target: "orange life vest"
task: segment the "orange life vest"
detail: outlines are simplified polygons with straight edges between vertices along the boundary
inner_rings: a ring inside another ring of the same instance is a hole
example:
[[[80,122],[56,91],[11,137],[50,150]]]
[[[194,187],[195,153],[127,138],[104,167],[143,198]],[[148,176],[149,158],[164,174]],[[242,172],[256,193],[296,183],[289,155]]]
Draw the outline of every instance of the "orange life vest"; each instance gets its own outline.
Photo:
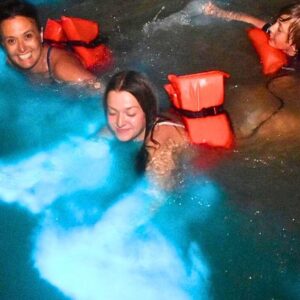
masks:
[[[180,76],[172,75],[168,76],[170,83],[164,86],[170,97],[172,103],[176,110],[181,114],[189,135],[191,142],[198,144],[207,144],[211,146],[216,146],[228,148],[233,145],[233,134],[227,114],[223,109],[224,97],[224,78],[228,78],[229,74],[219,71],[212,71],[200,73]]]
[[[280,70],[283,66],[287,64],[287,57],[285,53],[280,50],[273,47],[269,45],[269,37],[267,33],[260,29],[256,28],[252,28],[248,30],[248,36],[256,50],[260,58],[261,64],[262,62],[263,72],[266,76],[274,73]]]
[[[99,27],[97,22],[92,21],[80,18],[68,17],[62,16],[60,20],[48,19],[44,33],[44,39],[47,41],[56,45],[62,45],[69,44],[81,60],[87,69],[103,69],[109,66],[112,61],[112,54],[109,48],[103,44],[92,47],[89,45],[99,36]]]
[[[66,42],[67,40],[61,24],[61,21],[59,20],[48,19],[46,25],[43,35],[44,39],[57,43]]]

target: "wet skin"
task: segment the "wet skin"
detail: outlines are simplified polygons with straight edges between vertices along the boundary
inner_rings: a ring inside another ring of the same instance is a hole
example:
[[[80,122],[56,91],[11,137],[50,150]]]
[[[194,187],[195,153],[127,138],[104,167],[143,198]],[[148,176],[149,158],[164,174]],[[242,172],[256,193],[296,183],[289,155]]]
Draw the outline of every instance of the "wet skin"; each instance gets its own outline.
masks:
[[[288,15],[284,15],[277,19],[277,20],[269,29],[270,33],[270,37],[269,44],[273,47],[281,50],[290,56],[294,56],[297,52],[295,47],[292,43],[291,39],[289,37],[289,29],[291,25],[295,20],[294,19],[286,20],[289,16]]]
[[[40,32],[35,20],[27,17],[19,16],[3,20],[0,25],[0,31],[2,44],[7,53],[8,59],[12,64],[23,70],[42,75],[48,78],[49,74],[47,59],[48,46],[42,44],[42,33]],[[96,80],[96,76],[88,70],[86,70],[78,58],[68,51],[58,48],[53,47],[51,54],[51,65],[52,77],[61,82],[72,82],[87,85],[93,89],[97,89],[101,88],[100,82]]]
[[[9,59],[13,64],[22,69],[27,70],[31,70],[33,73],[37,69],[41,67],[42,63],[42,56],[43,48],[41,38],[41,34],[39,31],[36,23],[33,19],[21,16],[17,16],[3,21],[0,26],[0,30],[2,38],[2,44],[6,51]]]
[[[145,135],[145,131],[146,123],[145,115],[143,111],[136,98],[130,93],[126,91],[110,91],[108,94],[107,103],[108,105],[107,110],[107,114],[108,124],[117,139],[124,142],[134,140],[140,141],[144,139]]]

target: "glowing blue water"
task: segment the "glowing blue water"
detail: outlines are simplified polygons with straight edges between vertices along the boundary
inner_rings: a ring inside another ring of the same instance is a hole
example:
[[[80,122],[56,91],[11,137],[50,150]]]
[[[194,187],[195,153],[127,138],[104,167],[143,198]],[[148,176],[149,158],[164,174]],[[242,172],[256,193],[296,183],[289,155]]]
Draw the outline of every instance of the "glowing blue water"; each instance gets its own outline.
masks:
[[[8,204],[14,204],[29,211],[32,219],[39,224],[32,240],[32,264],[29,268],[35,267],[42,278],[56,287],[66,296],[76,299],[120,299],[120,290],[124,299],[191,299],[198,295],[205,299],[209,297],[209,267],[202,253],[200,245],[186,238],[186,234],[181,222],[167,220],[158,213],[172,198],[135,174],[132,161],[140,146],[139,144],[119,144],[106,139],[87,139],[102,123],[100,107],[96,106],[94,96],[85,95],[79,100],[69,89],[67,94],[61,89],[54,90],[47,86],[34,86],[25,78],[3,63],[0,81],[10,82],[9,86],[4,84],[1,93],[1,131],[3,140],[0,180],[0,196],[2,201]],[[214,204],[219,197],[215,186],[201,178],[199,183],[189,185],[195,189],[188,193],[200,193],[204,210],[198,211],[204,220],[209,214],[207,208]],[[162,233],[171,223],[182,232],[184,243],[171,232],[167,234]],[[183,198],[191,197],[184,190],[178,192]]]
[[[257,194],[248,196],[249,191],[233,184],[228,189],[236,191],[241,200],[241,207],[221,191],[219,183],[198,172],[188,172],[181,178],[172,194],[160,190],[144,178],[140,178],[134,173],[132,159],[140,145],[134,144],[117,144],[103,138],[87,139],[104,123],[98,96],[60,87],[32,86],[24,77],[5,65],[4,54],[0,51],[0,133],[1,137],[0,182],[0,250],[0,295],[1,299],[155,299],[299,299],[299,236],[295,224],[299,221],[291,214],[287,214],[288,221],[284,222],[283,211],[271,205],[262,207],[254,201]],[[192,20],[188,7],[154,24],[158,29],[165,28],[169,24],[188,25]],[[258,165],[245,169],[251,174],[241,179],[256,187],[260,171],[252,172]],[[231,170],[228,165],[224,177],[236,177],[233,170],[243,166],[233,160]],[[297,211],[298,204],[291,202],[285,193],[281,203],[287,201]],[[189,19],[180,19],[183,14]],[[265,165],[261,173],[265,174]]]
[[[61,88],[54,89],[50,86],[32,86],[28,79],[5,64],[5,57],[1,49],[1,61],[0,86],[1,112],[0,131],[1,143],[0,156],[13,155],[21,154],[25,151],[33,152],[36,150],[44,149],[57,142],[65,138],[75,135],[87,136],[95,132],[103,123],[103,118],[101,115],[99,95],[91,95],[82,93],[78,97],[78,91],[67,90],[63,93]]]
[[[131,159],[137,148],[137,144],[127,145],[127,163],[123,161],[126,157],[125,148],[118,149],[113,142],[113,150],[108,140],[87,141],[79,139],[54,146],[52,150],[42,152],[12,164],[2,163],[0,194],[3,200],[9,203],[15,202],[24,207],[34,214],[39,214],[41,223],[36,233],[33,257],[35,265],[42,277],[57,287],[66,295],[76,299],[120,299],[120,293],[122,289],[122,299],[138,299],[143,295],[148,299],[191,299],[196,295],[202,295],[202,299],[207,299],[209,294],[209,270],[198,244],[191,241],[187,244],[187,257],[183,259],[183,250],[178,240],[173,240],[162,234],[159,228],[162,224],[171,224],[164,218],[153,219],[160,207],[165,205],[167,195],[152,186],[146,181],[137,178],[134,174],[130,175]],[[201,180],[190,193],[200,193],[204,207],[209,207],[216,202],[218,195],[216,188],[210,182]],[[197,218],[206,219],[208,211],[198,210]],[[122,164],[118,158],[122,154]],[[182,226],[181,233],[186,235]],[[173,226],[178,222],[174,219]],[[186,217],[185,223],[191,217]]]

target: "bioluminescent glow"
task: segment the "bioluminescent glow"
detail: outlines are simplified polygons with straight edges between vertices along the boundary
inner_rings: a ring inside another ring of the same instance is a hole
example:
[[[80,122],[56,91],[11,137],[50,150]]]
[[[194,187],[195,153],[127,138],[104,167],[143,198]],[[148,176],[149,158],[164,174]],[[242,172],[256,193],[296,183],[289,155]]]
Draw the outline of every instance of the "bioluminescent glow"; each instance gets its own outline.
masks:
[[[109,147],[105,141],[100,142],[86,141],[81,139],[59,144],[56,148],[47,152],[45,151],[38,153],[29,158],[7,165],[3,162],[1,165],[1,177],[0,194],[2,199],[8,202],[18,202],[23,206],[27,207],[32,213],[40,213],[42,209],[50,204],[60,196],[82,189],[92,189],[103,184],[108,180],[107,176],[109,171],[110,162]]]
[[[33,86],[29,79],[3,62],[5,62],[5,55],[2,51],[0,57],[1,62],[0,83],[1,88],[0,91],[0,136],[1,142],[0,153],[0,157],[16,157],[20,158],[24,155],[38,151],[42,149],[48,149],[62,140],[67,139],[71,136],[88,136],[94,133],[104,124],[104,120],[100,106],[100,101],[98,93],[88,93],[83,90],[69,87],[56,86],[37,84]]]
[[[1,47],[0,49],[0,67],[1,69],[5,66],[6,62],[6,55],[3,49]]]
[[[40,225],[35,232],[32,251],[33,265],[38,271],[41,277],[56,287],[68,297],[81,300],[116,299],[143,299],[147,300],[168,299],[208,299],[210,295],[210,268],[198,242],[188,239],[186,231],[187,224],[195,219],[205,220],[209,215],[210,208],[219,198],[218,190],[215,185],[198,175],[196,179],[188,178],[174,195],[166,193],[145,178],[139,178],[134,169],[134,158],[140,146],[138,143],[118,143],[107,138],[98,137],[92,140],[87,138],[98,130],[104,119],[99,104],[98,96],[79,95],[71,90],[55,89],[46,85],[32,86],[28,80],[5,63],[5,54],[1,50],[0,55],[1,70],[0,79],[2,89],[0,90],[1,106],[1,138],[3,142],[0,154],[0,200],[8,204],[16,204],[29,211],[40,220]],[[170,218],[169,214],[172,209],[172,201],[177,201],[180,197],[185,204],[178,217]]]
[[[162,215],[157,219],[157,213],[166,205],[165,201],[169,196],[146,180],[130,175],[129,165],[132,165],[132,155],[137,148],[135,142],[131,145],[123,145],[119,148],[108,140],[100,138],[94,141],[78,138],[59,144],[50,150],[37,153],[29,158],[18,161],[1,161],[1,175],[0,198],[7,203],[15,202],[41,216],[41,224],[35,235],[35,248],[33,252],[33,261],[42,278],[48,281],[69,297],[73,299],[156,299],[205,299],[209,298],[210,276],[209,268],[198,243],[190,241],[187,249],[183,250],[179,243],[160,231],[160,225],[178,224],[184,235],[184,222],[188,222],[192,218],[188,212],[180,219],[168,220]],[[197,184],[189,192],[203,195],[203,204],[199,202],[202,198],[197,198],[198,213],[202,206],[209,207],[217,200],[214,185],[200,178],[196,179],[204,184]],[[128,165],[124,162],[126,156],[124,149],[128,149]],[[191,208],[191,203],[187,202],[186,212]],[[201,218],[208,217],[206,211]],[[122,151],[123,157],[119,159]]]
[[[207,299],[209,276],[208,268],[197,245],[192,243],[190,250],[190,264],[187,268],[178,251],[167,238],[163,236],[151,221],[151,215],[150,205],[153,200],[153,194],[148,192],[146,185],[142,184],[132,191],[120,196],[117,203],[104,212],[100,220],[92,227],[83,227],[65,230],[58,226],[55,221],[46,220],[45,224],[38,236],[34,257],[36,266],[39,270],[42,276],[56,286],[67,295],[75,299],[192,299],[194,294],[202,295],[203,299]]]

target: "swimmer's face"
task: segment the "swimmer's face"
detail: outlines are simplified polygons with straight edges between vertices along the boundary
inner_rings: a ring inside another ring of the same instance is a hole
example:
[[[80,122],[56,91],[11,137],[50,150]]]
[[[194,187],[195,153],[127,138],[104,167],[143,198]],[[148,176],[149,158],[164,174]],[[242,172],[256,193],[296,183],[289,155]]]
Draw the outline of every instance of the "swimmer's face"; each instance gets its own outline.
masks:
[[[33,19],[26,17],[21,16],[17,16],[12,18],[7,19],[1,22],[0,27],[0,31],[2,43],[3,46],[7,52],[8,57],[11,62],[20,68],[25,69],[31,69],[37,64],[41,57],[42,50],[41,35],[39,31],[36,23]]]
[[[273,47],[283,51],[284,52],[289,56],[293,56],[297,53],[295,45],[293,45],[291,39],[289,38],[289,34],[290,26],[295,20],[293,19],[285,20],[290,17],[287,15],[281,15],[277,20],[270,28],[270,37],[269,44]]]
[[[146,123],[146,119],[145,114],[142,109],[136,98],[130,93],[126,91],[109,91],[107,98],[107,114],[108,124],[110,128],[115,135],[117,139],[124,142],[134,140],[140,141],[144,139],[145,133]]]

